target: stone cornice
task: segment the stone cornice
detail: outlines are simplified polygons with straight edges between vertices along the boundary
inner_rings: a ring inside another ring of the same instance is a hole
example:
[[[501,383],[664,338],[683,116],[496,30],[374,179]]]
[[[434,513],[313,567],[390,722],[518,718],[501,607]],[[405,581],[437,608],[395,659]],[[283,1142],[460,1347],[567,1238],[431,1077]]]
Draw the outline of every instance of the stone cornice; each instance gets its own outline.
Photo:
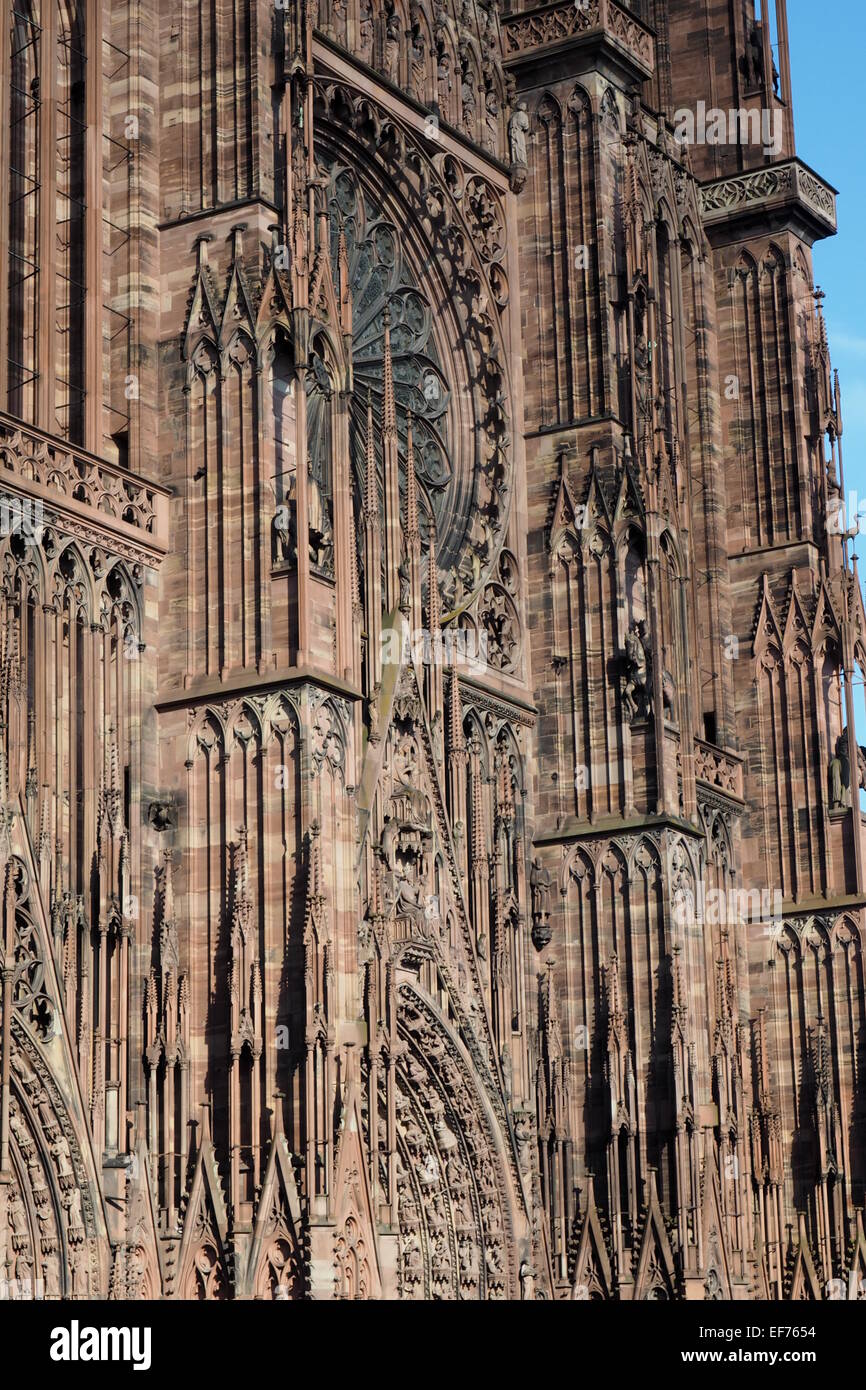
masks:
[[[792,213],[804,223],[815,239],[835,234],[837,226],[836,211],[836,190],[822,179],[797,158],[741,174],[701,184],[700,195],[704,225],[710,228],[746,219],[770,218]]]
[[[362,698],[361,691],[349,682],[329,673],[309,667],[292,667],[260,673],[252,671],[238,673],[224,679],[217,677],[196,679],[194,683],[182,689],[162,689],[153,704],[158,711],[166,711],[174,708],[191,707],[217,700],[268,694],[275,690],[309,686],[326,691],[352,701]]]
[[[573,817],[567,818],[559,828],[551,831],[538,831],[533,837],[534,846],[547,845],[581,843],[599,839],[615,839],[627,835],[660,833],[665,830],[670,830],[697,840],[703,839],[705,834],[703,828],[672,814],[645,815],[638,814],[628,817],[607,817],[595,823],[580,821]]]
[[[537,709],[517,696],[510,697],[491,689],[459,672],[461,699],[465,708],[471,707],[491,713],[495,718],[511,720],[515,723],[527,728],[533,728],[537,719]]]

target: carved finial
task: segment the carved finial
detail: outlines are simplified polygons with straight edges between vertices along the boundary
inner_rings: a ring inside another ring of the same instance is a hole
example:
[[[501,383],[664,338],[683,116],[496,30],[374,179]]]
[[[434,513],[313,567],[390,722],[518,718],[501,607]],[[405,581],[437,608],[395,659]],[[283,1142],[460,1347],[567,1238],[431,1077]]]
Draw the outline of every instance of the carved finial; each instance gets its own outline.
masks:
[[[246,222],[234,225],[231,230],[232,248],[232,257],[233,261],[243,259],[244,253],[244,234],[247,228]]]
[[[428,624],[431,635],[438,632],[441,628],[441,606],[438,581],[438,572],[435,533],[431,523],[430,543],[428,553]]]
[[[171,849],[166,849],[163,854],[162,914],[163,922],[168,923],[173,922],[175,918],[175,910],[173,880],[173,854]]]
[[[457,671],[454,666],[451,676],[449,690],[449,750],[452,756],[465,753],[465,744],[463,728],[462,706]]]
[[[407,543],[420,537],[418,508],[417,485],[415,470],[412,423],[413,419],[411,410],[407,416],[407,474],[406,497],[406,535]]]
[[[314,820],[308,833],[308,864],[307,897],[305,911],[305,939],[312,930],[321,931],[324,924],[324,909],[326,898],[323,889],[323,880],[321,856],[320,824]]]
[[[244,825],[238,828],[238,842],[233,854],[234,868],[232,915],[233,927],[239,930],[246,940],[253,913],[253,907],[249,890],[248,856],[247,849],[247,831]]]
[[[474,868],[482,864],[486,856],[486,837],[485,833],[480,758],[474,756],[472,770],[472,861]]]
[[[386,437],[390,435],[396,436],[397,429],[391,342],[391,319],[390,306],[386,303],[383,316],[384,332],[384,409],[383,432]]]
[[[367,518],[371,520],[379,515],[379,502],[373,419],[372,395],[368,388],[367,410],[366,467],[365,490],[365,510]]]
[[[196,238],[195,245],[197,256],[197,269],[200,270],[208,266],[208,245],[213,239],[213,234],[209,233],[203,233]]]
[[[276,1089],[273,1093],[273,1097],[274,1107],[273,1111],[274,1129],[274,1138],[276,1139],[283,1134],[283,1103],[285,1098],[285,1094],[281,1089]]]

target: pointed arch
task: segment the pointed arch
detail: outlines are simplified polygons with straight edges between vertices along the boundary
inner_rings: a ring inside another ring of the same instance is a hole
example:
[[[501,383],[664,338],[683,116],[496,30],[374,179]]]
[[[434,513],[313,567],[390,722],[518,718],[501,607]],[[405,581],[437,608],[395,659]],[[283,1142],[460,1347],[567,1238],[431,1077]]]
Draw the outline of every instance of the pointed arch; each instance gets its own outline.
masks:
[[[248,1259],[245,1283],[248,1291],[254,1298],[276,1301],[299,1300],[306,1296],[305,1254],[301,1229],[302,1218],[300,1198],[294,1175],[292,1157],[284,1134],[279,1130],[272,1141],[257,1211],[254,1231]]]
[[[174,1297],[186,1300],[207,1301],[225,1301],[232,1296],[231,1266],[227,1249],[228,1221],[213,1146],[209,1138],[205,1136],[199,1149],[192,1180],[178,1257]]]

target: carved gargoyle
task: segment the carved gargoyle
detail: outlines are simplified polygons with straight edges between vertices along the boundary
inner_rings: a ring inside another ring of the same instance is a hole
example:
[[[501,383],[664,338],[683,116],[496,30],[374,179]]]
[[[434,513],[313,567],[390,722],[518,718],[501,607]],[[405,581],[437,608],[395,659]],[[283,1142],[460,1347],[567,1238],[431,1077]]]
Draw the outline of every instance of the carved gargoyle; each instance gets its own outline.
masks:
[[[174,829],[177,825],[177,812],[174,802],[169,799],[152,801],[148,807],[148,823],[158,832],[162,832],[168,829]]]

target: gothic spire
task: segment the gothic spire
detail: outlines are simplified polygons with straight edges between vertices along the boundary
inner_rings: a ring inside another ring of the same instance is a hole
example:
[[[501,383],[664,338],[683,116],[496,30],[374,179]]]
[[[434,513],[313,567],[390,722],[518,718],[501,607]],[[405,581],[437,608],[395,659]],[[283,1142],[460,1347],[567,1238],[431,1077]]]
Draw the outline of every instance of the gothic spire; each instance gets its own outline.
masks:
[[[381,679],[381,632],[382,628],[381,549],[381,532],[372,399],[368,390],[367,411],[366,466],[364,505],[364,582],[367,629],[366,660],[367,693],[371,696]]]
[[[406,532],[405,536],[406,550],[409,566],[410,598],[410,624],[412,633],[418,633],[422,628],[421,557],[421,541],[412,424],[411,410],[407,417],[406,494]]]
[[[400,500],[398,438],[392,356],[390,307],[386,304],[384,312],[383,452],[384,462],[384,536],[385,558],[385,611],[390,615],[398,608],[400,583],[399,576],[402,554],[402,525]]]
[[[448,741],[449,758],[454,759],[460,757],[466,753],[466,747],[463,729],[462,703],[460,694],[459,679],[456,667],[452,667],[452,672],[449,687],[449,708]]]
[[[368,520],[379,517],[379,504],[375,447],[372,399],[370,390],[368,388],[367,403],[366,459],[365,494],[365,513]]]
[[[383,315],[384,337],[384,352],[383,415],[383,434],[386,439],[391,435],[396,436],[397,428],[391,338],[391,315],[390,306],[386,304]]]

